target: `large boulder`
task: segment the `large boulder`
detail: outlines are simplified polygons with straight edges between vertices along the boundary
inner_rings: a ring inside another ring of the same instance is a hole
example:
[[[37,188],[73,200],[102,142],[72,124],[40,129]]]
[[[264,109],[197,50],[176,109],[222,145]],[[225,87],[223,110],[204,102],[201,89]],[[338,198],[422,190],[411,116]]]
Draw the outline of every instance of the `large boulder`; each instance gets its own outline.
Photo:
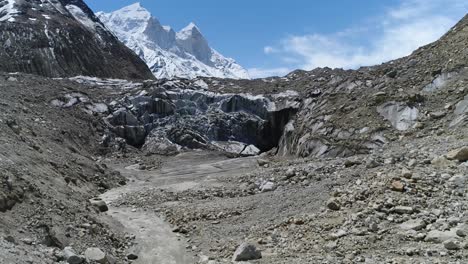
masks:
[[[262,258],[261,250],[260,252],[254,245],[245,242],[238,247],[233,256],[232,261],[246,261],[260,259]]]
[[[468,147],[464,147],[451,151],[446,155],[449,160],[457,160],[461,162],[463,162],[468,161]]]
[[[87,260],[92,263],[98,263],[103,264],[107,263],[107,258],[106,253],[101,250],[101,249],[93,247],[86,249],[85,253],[84,254]]]

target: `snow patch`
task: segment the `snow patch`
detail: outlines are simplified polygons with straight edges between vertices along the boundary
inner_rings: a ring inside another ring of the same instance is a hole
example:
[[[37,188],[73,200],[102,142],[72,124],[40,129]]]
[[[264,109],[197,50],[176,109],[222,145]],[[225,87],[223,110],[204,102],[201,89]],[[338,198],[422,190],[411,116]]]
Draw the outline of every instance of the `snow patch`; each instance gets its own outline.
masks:
[[[90,19],[86,13],[84,13],[82,9],[75,5],[67,5],[66,8],[74,18],[87,28],[91,30],[91,31],[95,31],[96,29],[96,23]]]
[[[18,14],[20,12],[14,7],[15,5],[15,0],[6,0],[6,4],[5,4],[1,7],[0,8],[0,22],[8,21],[9,22],[14,22],[15,20],[14,16]]]
[[[142,83],[127,81],[129,80],[117,79],[102,79],[97,77],[81,76],[70,77],[69,79],[78,83],[93,86],[99,86],[105,88],[109,88],[130,89],[137,88],[142,86]]]

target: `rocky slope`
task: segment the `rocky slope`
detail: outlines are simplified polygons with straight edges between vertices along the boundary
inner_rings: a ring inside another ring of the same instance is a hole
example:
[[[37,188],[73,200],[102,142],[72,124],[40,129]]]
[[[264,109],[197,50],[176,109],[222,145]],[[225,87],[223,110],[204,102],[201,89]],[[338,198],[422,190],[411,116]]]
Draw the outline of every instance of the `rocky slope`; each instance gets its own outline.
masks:
[[[410,56],[373,67],[366,67],[355,70],[347,70],[323,68],[310,71],[295,71],[283,78],[269,78],[256,80],[230,81],[209,79],[205,80],[211,90],[226,92],[276,93],[289,89],[299,92],[303,97],[299,113],[289,124],[279,146],[279,155],[304,157],[315,156],[346,156],[362,153],[366,153],[402,136],[427,136],[427,132],[421,132],[422,127],[432,127],[431,135],[441,129],[462,129],[466,124],[466,87],[468,52],[466,45],[468,41],[468,17],[464,17],[459,23],[437,42],[418,49]]]
[[[65,247],[73,245],[78,254],[83,253],[89,247],[99,246],[109,252],[109,257],[122,255],[117,249],[123,250],[127,242],[123,234],[109,229],[107,224],[99,218],[99,208],[94,206],[89,200],[110,188],[125,184],[126,180],[118,173],[106,167],[97,156],[104,153],[99,143],[105,128],[101,109],[98,104],[87,100],[86,105],[91,109],[86,112],[78,108],[57,108],[50,103],[55,99],[68,97],[84,102],[89,97],[85,94],[90,92],[95,96],[94,100],[105,96],[105,92],[86,89],[72,81],[53,80],[31,75],[1,73],[0,78],[0,143],[0,263],[54,263],[64,259],[62,251]]]
[[[377,66],[351,71],[324,69],[294,72],[285,77],[254,80],[233,80],[205,78],[135,82],[82,77],[67,79],[51,79],[21,74],[0,74],[0,260],[6,263],[130,263],[138,256],[134,251],[142,234],[146,236],[146,249],[152,241],[145,232],[155,231],[152,219],[165,219],[173,226],[171,240],[180,251],[185,249],[177,238],[188,244],[185,252],[164,251],[170,263],[171,254],[197,256],[200,263],[230,263],[241,259],[255,263],[464,263],[468,256],[467,226],[468,140],[466,133],[468,117],[468,16],[438,41],[416,51],[410,56]],[[95,197],[107,190],[127,183],[126,187],[104,194],[111,197],[111,211],[132,222],[131,227],[115,224],[116,217],[104,213],[109,206]],[[3,5],[0,10],[3,20],[11,22],[18,19],[12,5]],[[239,156],[255,153],[255,147],[263,152],[260,157],[227,159],[226,152]],[[129,178],[128,183],[114,168]]]
[[[211,77],[241,79],[250,79],[247,71],[240,66],[232,59],[226,58],[209,46],[208,42],[195,24],[191,23],[179,32],[175,32],[171,27],[161,25],[160,22],[138,3],[137,3],[113,12],[109,13],[98,12],[97,15],[104,24],[118,36],[118,38],[134,51],[147,63],[154,75],[158,78],[195,78],[200,76]]]
[[[10,72],[21,72],[32,73],[50,77],[67,77],[82,75],[126,79],[149,79],[153,78],[151,73],[143,61],[124,45],[112,34],[104,26],[83,1],[79,0],[42,1],[38,0],[31,1],[9,0],[0,1],[0,42],[4,43],[0,48],[1,71]]]

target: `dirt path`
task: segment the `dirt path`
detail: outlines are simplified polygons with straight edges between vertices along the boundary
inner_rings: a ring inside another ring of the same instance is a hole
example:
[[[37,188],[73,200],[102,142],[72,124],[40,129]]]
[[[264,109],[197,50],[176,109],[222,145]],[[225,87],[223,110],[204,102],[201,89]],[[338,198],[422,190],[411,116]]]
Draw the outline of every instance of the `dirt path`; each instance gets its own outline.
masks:
[[[201,186],[216,186],[220,184],[214,179],[220,175],[237,175],[255,167],[255,158],[228,159],[222,156],[210,153],[200,152],[190,152],[181,154],[167,161],[161,170],[155,171],[139,171],[136,166],[119,164],[113,166],[131,181],[125,186],[109,191],[100,197],[110,205],[108,214],[116,224],[116,229],[120,225],[126,232],[136,235],[136,246],[131,250],[140,257],[133,263],[142,264],[158,263],[163,264],[194,264],[197,258],[187,251],[185,241],[172,232],[171,226],[153,212],[139,210],[138,208],[118,207],[113,206],[113,201],[117,200],[122,194],[135,192],[149,188],[159,188],[180,191],[197,188]]]

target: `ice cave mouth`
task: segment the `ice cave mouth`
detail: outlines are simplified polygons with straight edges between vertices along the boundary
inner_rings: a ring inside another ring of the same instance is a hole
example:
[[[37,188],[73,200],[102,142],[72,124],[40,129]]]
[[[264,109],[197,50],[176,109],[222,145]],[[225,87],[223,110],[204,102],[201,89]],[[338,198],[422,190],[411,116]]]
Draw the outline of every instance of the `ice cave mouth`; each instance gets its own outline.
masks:
[[[241,155],[255,155],[277,147],[286,125],[297,112],[300,104],[298,95],[294,93],[287,93],[269,96],[244,94],[220,94],[198,89],[163,88],[159,87],[141,92],[134,96],[124,98],[114,105],[114,111],[107,119],[112,132],[118,137],[125,139],[128,144],[142,149],[153,154],[161,154],[165,155],[178,153],[181,149],[199,149],[218,150]]]

